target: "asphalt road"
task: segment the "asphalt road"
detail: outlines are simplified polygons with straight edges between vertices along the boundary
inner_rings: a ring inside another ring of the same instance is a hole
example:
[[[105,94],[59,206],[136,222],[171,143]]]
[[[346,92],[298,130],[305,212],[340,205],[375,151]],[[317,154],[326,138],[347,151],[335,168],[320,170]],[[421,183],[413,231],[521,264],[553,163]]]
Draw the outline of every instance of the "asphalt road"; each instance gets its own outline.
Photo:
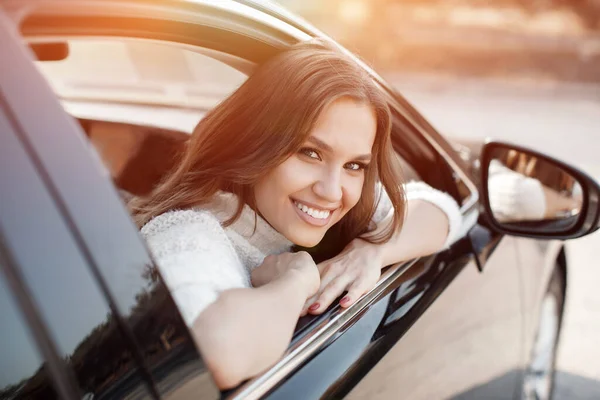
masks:
[[[437,78],[393,77],[393,82],[410,102],[420,110],[438,130],[453,137],[466,138],[491,138],[505,140],[546,152],[583,169],[600,181],[600,87],[583,87],[547,85],[535,88],[496,82],[450,81]],[[567,244],[569,271],[565,318],[558,351],[555,399],[563,400],[590,399],[600,399],[600,305],[600,264],[598,260],[600,245],[600,231],[587,237],[571,241]]]

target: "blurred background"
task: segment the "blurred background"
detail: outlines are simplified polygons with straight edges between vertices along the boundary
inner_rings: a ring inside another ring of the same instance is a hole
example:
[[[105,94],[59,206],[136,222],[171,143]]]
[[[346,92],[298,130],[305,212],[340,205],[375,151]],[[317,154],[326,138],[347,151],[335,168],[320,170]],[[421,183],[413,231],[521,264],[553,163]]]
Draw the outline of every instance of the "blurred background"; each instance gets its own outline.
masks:
[[[441,77],[490,78],[508,78],[524,82],[532,80],[547,82],[559,80],[582,84],[600,81],[600,43],[598,33],[600,29],[600,0],[324,0],[279,0],[281,4],[294,11],[360,55],[379,71],[426,73]]]
[[[450,137],[503,139],[549,153],[586,170],[600,181],[600,0],[278,0],[281,4],[294,11],[359,55],[389,81],[442,133]],[[557,376],[554,392],[555,399],[600,399],[600,347],[596,344],[600,334],[600,292],[596,289],[600,278],[598,255],[600,234],[596,234],[568,243],[569,276],[565,318],[557,357]]]

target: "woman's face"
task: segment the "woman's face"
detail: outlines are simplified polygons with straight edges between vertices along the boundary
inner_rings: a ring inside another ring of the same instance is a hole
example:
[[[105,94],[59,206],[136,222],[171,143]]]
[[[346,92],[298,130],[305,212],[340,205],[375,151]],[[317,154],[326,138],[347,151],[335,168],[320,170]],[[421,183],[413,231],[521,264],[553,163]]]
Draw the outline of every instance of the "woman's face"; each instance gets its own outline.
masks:
[[[359,201],[365,177],[365,169],[371,161],[371,153],[376,133],[377,123],[374,111],[370,105],[356,102],[348,98],[342,98],[335,101],[323,110],[308,138],[297,153],[291,156],[259,181],[255,187],[256,207],[269,224],[293,243],[305,247],[313,247],[321,241],[327,230],[341,219]]]

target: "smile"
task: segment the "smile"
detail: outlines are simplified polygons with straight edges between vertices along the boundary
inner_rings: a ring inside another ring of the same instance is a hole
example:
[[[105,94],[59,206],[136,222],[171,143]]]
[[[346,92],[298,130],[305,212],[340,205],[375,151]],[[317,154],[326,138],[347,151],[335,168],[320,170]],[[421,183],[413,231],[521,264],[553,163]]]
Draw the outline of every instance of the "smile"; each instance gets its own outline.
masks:
[[[330,219],[333,212],[332,210],[320,209],[314,207],[310,207],[307,205],[295,200],[292,200],[296,210],[299,216],[306,222],[312,225],[319,226],[324,226],[328,224]]]
[[[320,210],[309,207],[303,204],[296,201],[294,201],[294,203],[298,209],[311,216],[314,218],[319,219],[327,219],[331,213],[331,211],[327,210]]]

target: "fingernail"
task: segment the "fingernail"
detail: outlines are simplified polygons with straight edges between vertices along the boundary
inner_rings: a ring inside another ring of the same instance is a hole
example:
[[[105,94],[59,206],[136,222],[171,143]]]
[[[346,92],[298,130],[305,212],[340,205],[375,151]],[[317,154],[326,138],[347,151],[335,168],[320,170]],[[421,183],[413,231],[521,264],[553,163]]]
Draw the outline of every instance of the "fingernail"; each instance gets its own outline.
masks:
[[[343,297],[340,301],[341,304],[348,303],[350,301],[350,297],[348,296],[344,296],[346,297]]]
[[[313,311],[318,309],[320,306],[320,304],[319,303],[315,303],[309,307],[309,310]]]

